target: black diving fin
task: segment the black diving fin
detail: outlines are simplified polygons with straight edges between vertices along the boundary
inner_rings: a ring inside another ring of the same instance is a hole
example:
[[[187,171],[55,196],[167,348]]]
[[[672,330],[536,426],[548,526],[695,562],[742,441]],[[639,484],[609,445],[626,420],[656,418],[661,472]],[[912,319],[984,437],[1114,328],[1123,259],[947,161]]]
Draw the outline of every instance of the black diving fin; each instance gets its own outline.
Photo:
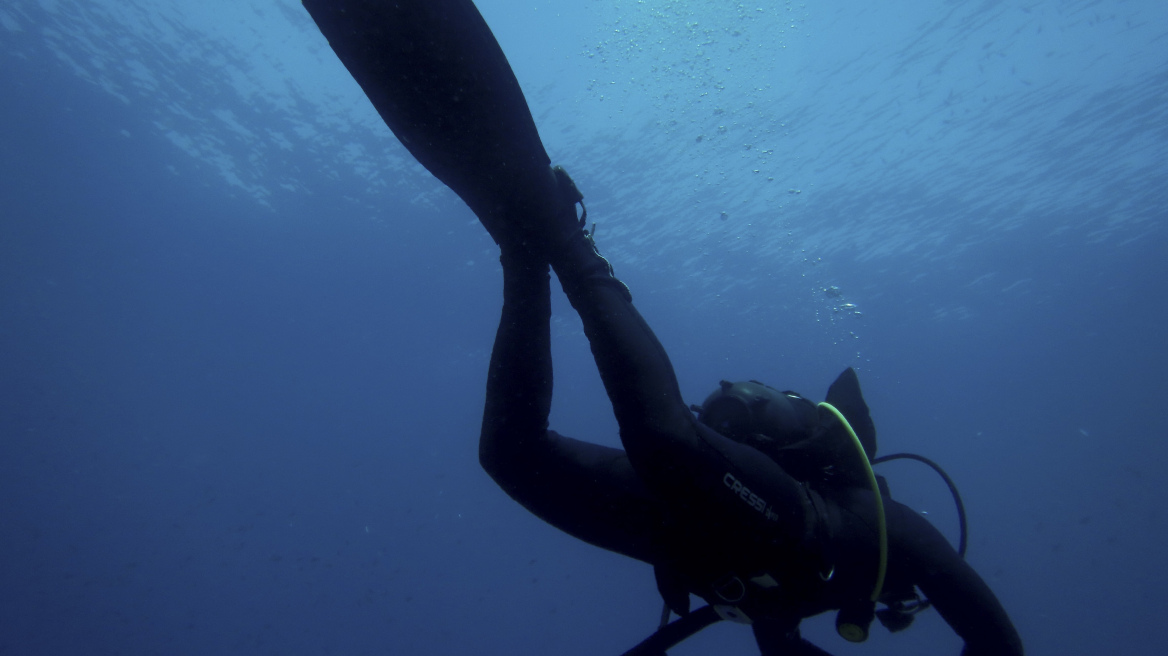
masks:
[[[548,184],[550,160],[541,141],[521,88],[499,45],[472,0],[302,0],[305,7],[339,58],[399,140],[422,165],[459,195],[479,215],[496,213],[518,191],[533,188],[533,176],[540,176],[536,184]]]

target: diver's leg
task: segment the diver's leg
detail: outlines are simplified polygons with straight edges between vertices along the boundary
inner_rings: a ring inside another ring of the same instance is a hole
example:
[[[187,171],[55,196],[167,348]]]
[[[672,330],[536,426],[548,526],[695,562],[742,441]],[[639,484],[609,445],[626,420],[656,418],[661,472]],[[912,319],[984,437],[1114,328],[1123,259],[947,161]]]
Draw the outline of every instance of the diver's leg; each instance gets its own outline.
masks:
[[[554,176],[519,86],[496,41],[470,0],[304,0],[305,5],[333,48],[389,126],[420,163],[464,199],[500,246],[523,244],[534,235],[535,249],[546,249],[564,287],[582,319],[621,428],[623,439],[637,473],[659,493],[670,490],[695,499],[721,491],[722,471],[730,469],[788,500],[791,496],[786,475],[755,450],[733,443],[698,425],[682,401],[667,356],[631,303],[627,289],[608,274],[607,262],[597,256],[575,220],[574,199],[564,200],[561,176]],[[727,468],[722,461],[739,463]]]
[[[552,394],[552,364],[550,346],[550,288],[547,262],[528,253],[519,254],[504,248],[504,305],[490,364],[479,452],[481,465],[510,496],[539,517],[585,542],[651,563],[655,552],[654,532],[662,521],[661,501],[639,480],[624,451],[565,437],[546,429]]]
[[[659,523],[660,504],[638,479],[623,451],[566,438],[546,430],[552,380],[549,341],[549,287],[542,225],[561,203],[555,178],[521,90],[502,51],[471,0],[303,0],[306,7],[331,46],[394,133],[419,162],[466,201],[503,251],[505,301],[490,368],[480,453],[482,465],[508,493],[533,512],[558,527],[591,543],[647,561],[651,555],[651,529]]]
[[[807,492],[769,457],[750,447],[726,438],[698,422],[683,400],[671,362],[659,341],[633,304],[627,287],[612,275],[610,264],[598,253],[591,237],[585,232],[573,206],[558,213],[550,224],[548,256],[567,296],[582,319],[584,329],[620,428],[622,443],[638,475],[660,496],[735,525],[762,539],[776,539],[793,546],[815,539],[817,512]],[[579,195],[565,175],[559,171],[561,196],[573,204]]]
[[[551,405],[553,378],[550,344],[550,288],[548,266],[545,261],[518,257],[508,252],[503,252],[504,303],[489,366],[486,399],[479,449],[481,465],[498,479],[511,477],[500,474],[530,450],[531,444],[544,437]],[[510,485],[499,481],[505,488]]]

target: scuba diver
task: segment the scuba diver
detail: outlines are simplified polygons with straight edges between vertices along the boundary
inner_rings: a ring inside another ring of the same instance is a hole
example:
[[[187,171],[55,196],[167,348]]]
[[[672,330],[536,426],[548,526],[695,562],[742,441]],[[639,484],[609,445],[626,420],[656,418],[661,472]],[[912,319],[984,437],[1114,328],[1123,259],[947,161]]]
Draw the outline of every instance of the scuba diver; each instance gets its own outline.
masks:
[[[801,619],[836,610],[838,633],[855,643],[864,640],[875,615],[892,631],[907,627],[916,611],[932,605],[965,642],[965,656],[1022,655],[1021,639],[994,593],[937,530],[918,513],[892,499],[885,484],[870,469],[876,452],[876,432],[854,371],[848,369],[830,386],[824,405],[756,382],[723,382],[700,407],[684,403],[669,358],[587,230],[583,197],[563,168],[551,166],[518,83],[502,51],[471,0],[303,0],[312,18],[392,131],[417,160],[465,201],[501,249],[504,303],[490,364],[480,444],[481,465],[505,492],[541,519],[582,540],[652,565],[665,606],[660,629],[625,655],[659,656],[682,639],[721,618],[750,625],[763,656],[827,654],[799,634]],[[619,426],[622,450],[572,439],[547,428],[552,392],[549,267],[578,313]],[[702,609],[690,609],[690,594],[708,602]]]

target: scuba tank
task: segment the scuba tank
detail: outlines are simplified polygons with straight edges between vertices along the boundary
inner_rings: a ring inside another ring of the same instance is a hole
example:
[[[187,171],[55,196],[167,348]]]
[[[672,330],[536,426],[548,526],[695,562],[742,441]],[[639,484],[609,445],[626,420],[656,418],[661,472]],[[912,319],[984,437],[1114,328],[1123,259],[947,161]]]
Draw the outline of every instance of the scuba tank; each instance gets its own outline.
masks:
[[[703,424],[734,440],[755,447],[775,460],[797,479],[816,485],[864,487],[873,490],[876,508],[879,557],[875,584],[870,595],[843,605],[837,614],[836,627],[840,636],[851,642],[861,642],[867,639],[871,622],[876,618],[892,633],[910,627],[915,615],[932,605],[911,589],[891,594],[883,589],[887,563],[887,532],[882,498],[891,496],[885,481],[874,472],[871,466],[898,459],[911,459],[929,466],[943,478],[954,499],[961,528],[957,551],[964,559],[967,543],[967,525],[963,502],[954,482],[940,466],[926,457],[904,452],[876,458],[876,432],[853,369],[849,368],[830,386],[826,402],[817,405],[794,392],[777,390],[757,381],[733,382],[723,381],[702,405],[690,406]],[[666,650],[721,619],[736,619],[733,610],[708,605],[670,622],[670,605],[665,605],[658,630],[622,656],[665,656]],[[817,430],[834,423],[845,432]],[[887,605],[877,611],[877,602]]]

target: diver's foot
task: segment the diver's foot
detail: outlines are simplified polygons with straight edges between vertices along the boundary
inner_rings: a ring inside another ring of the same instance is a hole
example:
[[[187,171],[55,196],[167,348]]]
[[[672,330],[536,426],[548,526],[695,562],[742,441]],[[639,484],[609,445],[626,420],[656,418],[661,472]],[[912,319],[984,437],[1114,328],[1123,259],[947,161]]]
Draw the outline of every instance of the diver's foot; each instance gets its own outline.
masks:
[[[547,231],[547,249],[548,259],[567,293],[590,283],[610,284],[616,287],[627,300],[631,300],[631,295],[625,284],[616,278],[610,262],[600,254],[594,241],[595,223],[592,232],[587,231],[587,212],[583,202],[583,196],[565,170],[560,165],[551,169],[556,179],[558,204]],[[583,211],[578,217],[575,209],[578,202]]]
[[[501,249],[503,266],[551,265],[567,292],[588,283],[614,284],[626,298],[631,298],[626,287],[614,275],[610,263],[598,251],[592,234],[587,229],[587,214],[582,195],[568,174],[561,166],[544,169],[547,177],[528,178],[521,193],[499,194],[513,200],[510,204],[475,208],[481,222]],[[578,215],[577,204],[582,209]]]

